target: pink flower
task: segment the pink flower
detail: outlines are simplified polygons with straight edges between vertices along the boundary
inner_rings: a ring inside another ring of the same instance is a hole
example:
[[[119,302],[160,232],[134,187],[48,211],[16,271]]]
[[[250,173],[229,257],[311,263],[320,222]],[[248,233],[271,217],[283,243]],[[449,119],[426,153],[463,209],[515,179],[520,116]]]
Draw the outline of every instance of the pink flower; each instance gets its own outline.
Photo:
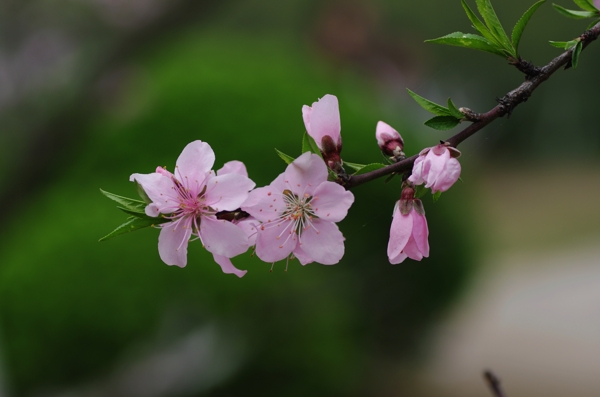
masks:
[[[424,149],[416,160],[413,167],[412,175],[407,179],[416,185],[425,184],[425,188],[431,188],[432,193],[447,191],[459,178],[461,170],[461,166],[457,159],[461,153],[456,149],[443,144],[439,144],[431,148]]]
[[[156,217],[161,214],[172,221],[162,224],[158,245],[160,257],[166,264],[184,267],[187,261],[187,249],[188,241],[192,235],[197,236],[209,252],[221,257],[230,258],[246,251],[249,245],[246,233],[239,227],[228,221],[217,219],[216,214],[220,211],[232,211],[239,208],[248,196],[248,191],[255,186],[254,182],[245,176],[235,173],[228,173],[216,176],[211,169],[215,159],[214,152],[208,144],[198,140],[187,145],[179,157],[173,174],[160,167],[153,174],[133,174],[130,179],[139,183],[152,201],[145,209],[147,215]],[[226,273],[235,271],[223,268]]]
[[[407,187],[402,192],[402,198],[395,204],[393,215],[393,219],[390,230],[390,237],[387,251],[389,260],[391,264],[399,264],[407,258],[419,261],[424,257],[429,257],[428,229],[423,206],[420,200],[414,198],[414,189]]]
[[[594,0],[593,2],[595,7],[600,10],[600,0]]]
[[[376,139],[381,151],[386,155],[394,159],[405,158],[404,153],[402,152],[404,144],[403,140],[399,133],[385,122],[379,121],[376,128]]]
[[[326,95],[317,102],[313,103],[311,107],[304,105],[302,109],[304,122],[307,132],[315,141],[322,153],[325,161],[330,168],[334,170],[341,166],[340,154],[342,147],[340,118],[338,102],[337,98],[332,95]]]
[[[281,174],[268,186],[253,190],[241,208],[261,222],[256,239],[256,255],[265,262],[274,262],[284,259],[293,253],[303,265],[313,261],[328,265],[338,263],[344,254],[344,238],[335,223],[343,220],[354,200],[353,194],[334,182],[327,181],[328,172],[326,166],[318,155],[306,152],[288,165],[285,172]]]

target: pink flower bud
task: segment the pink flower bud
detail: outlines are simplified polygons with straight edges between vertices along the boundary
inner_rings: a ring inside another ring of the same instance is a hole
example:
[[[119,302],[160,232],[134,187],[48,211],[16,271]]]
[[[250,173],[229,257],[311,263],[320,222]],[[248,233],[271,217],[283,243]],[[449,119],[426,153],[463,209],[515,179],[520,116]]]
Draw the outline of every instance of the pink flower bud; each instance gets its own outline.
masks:
[[[313,103],[311,107],[304,105],[302,109],[303,117],[307,133],[312,137],[323,154],[323,158],[328,166],[335,171],[341,168],[341,163],[340,154],[342,147],[339,108],[337,97],[327,94],[317,102]]]
[[[405,157],[403,151],[404,143],[402,138],[398,132],[386,123],[382,121],[379,121],[376,128],[376,137],[380,150],[386,155],[396,160]]]
[[[461,153],[456,149],[445,144],[440,144],[430,148],[423,149],[413,165],[412,175],[407,179],[416,185],[420,185],[424,183],[426,188],[431,188],[432,193],[447,191],[458,180],[461,170],[461,166],[457,159]]]
[[[390,237],[387,251],[389,260],[391,264],[399,264],[407,258],[419,261],[424,257],[429,257],[428,229],[423,206],[421,200],[414,198],[414,189],[408,186],[403,189],[401,199],[395,204],[393,215],[393,219],[390,230]]]

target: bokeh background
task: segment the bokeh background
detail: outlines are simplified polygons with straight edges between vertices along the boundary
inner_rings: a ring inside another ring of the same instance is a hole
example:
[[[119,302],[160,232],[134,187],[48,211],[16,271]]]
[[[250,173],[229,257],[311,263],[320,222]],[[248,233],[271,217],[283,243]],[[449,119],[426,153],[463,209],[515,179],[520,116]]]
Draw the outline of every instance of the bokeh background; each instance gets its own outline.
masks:
[[[458,0],[454,1],[211,0],[3,0],[0,9],[0,196],[3,212],[0,245],[0,396],[479,396],[488,394],[479,374],[488,366],[500,374],[510,395],[549,396],[596,396],[600,386],[600,161],[597,101],[600,55],[596,43],[583,53],[578,69],[558,73],[507,119],[499,120],[462,145],[463,180],[436,203],[424,198],[430,229],[431,258],[392,266],[387,262],[386,247],[393,206],[399,195],[399,183],[378,181],[355,189],[356,202],[341,227],[346,239],[346,256],[337,266],[291,264],[287,273],[247,255],[234,259],[237,267],[250,270],[243,279],[224,274],[198,242],[191,246],[186,269],[164,266],[157,253],[157,230],[148,229],[100,243],[96,241],[126,219],[97,189],[134,197],[130,173],[150,173],[158,164],[172,168],[184,145],[197,138],[210,143],[217,155],[216,169],[228,160],[242,160],[259,186],[267,184],[285,168],[273,148],[298,156],[303,125],[300,108],[329,93],[339,97],[345,160],[362,164],[382,160],[374,139],[375,122],[383,119],[402,133],[409,156],[457,131],[437,132],[421,125],[429,116],[406,95],[405,87],[440,103],[451,96],[457,105],[483,112],[524,79],[521,74],[493,55],[422,42],[455,31],[472,32]],[[572,39],[583,31],[588,22],[566,20],[545,4],[529,24],[521,44],[522,56],[541,65],[560,53],[546,41]],[[503,0],[495,8],[509,30],[529,3]]]

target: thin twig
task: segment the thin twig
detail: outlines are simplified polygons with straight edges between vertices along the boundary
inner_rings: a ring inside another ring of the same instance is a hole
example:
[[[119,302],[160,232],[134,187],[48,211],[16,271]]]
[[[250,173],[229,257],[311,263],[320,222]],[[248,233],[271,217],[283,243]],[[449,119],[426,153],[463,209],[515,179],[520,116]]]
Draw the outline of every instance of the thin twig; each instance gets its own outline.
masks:
[[[480,119],[447,140],[450,145],[455,147],[468,138],[498,118],[508,115],[520,104],[526,101],[537,87],[563,66],[568,65],[571,61],[573,49],[569,49],[551,61],[543,67],[539,68],[539,74],[528,79],[515,89],[507,93],[505,96],[498,100],[499,104],[487,112],[480,115]],[[351,176],[344,185],[347,190],[395,172],[400,173],[411,170],[416,159],[417,155],[411,157],[396,163],[374,171],[355,176]],[[589,44],[600,36],[600,23],[598,23],[589,30],[584,33],[581,37],[584,49]]]
[[[483,374],[485,380],[494,397],[506,397],[502,389],[500,380],[494,373],[487,369]]]

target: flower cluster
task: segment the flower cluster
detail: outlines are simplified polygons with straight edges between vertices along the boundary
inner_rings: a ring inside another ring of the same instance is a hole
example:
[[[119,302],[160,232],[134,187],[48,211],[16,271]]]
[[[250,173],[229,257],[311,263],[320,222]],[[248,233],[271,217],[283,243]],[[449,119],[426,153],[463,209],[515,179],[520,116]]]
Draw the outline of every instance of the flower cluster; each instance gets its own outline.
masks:
[[[158,248],[160,257],[166,264],[184,267],[187,263],[187,249],[189,241],[199,240],[225,273],[244,276],[247,271],[237,269],[230,260],[253,247],[257,257],[265,262],[272,263],[285,259],[296,258],[303,265],[314,262],[329,265],[338,263],[344,255],[344,238],[336,223],[344,219],[354,201],[354,195],[342,185],[347,178],[340,155],[342,147],[340,116],[337,97],[326,95],[311,106],[303,106],[302,114],[307,133],[313,138],[317,146],[316,153],[306,152],[293,160],[288,157],[288,166],[270,185],[255,189],[255,183],[249,178],[245,165],[239,161],[228,161],[220,170],[212,171],[216,156],[208,143],[197,140],[187,145],[177,160],[173,174],[161,166],[149,174],[134,174],[129,178],[141,187],[148,204],[144,207],[132,207],[136,216],[148,219],[160,219],[156,223],[160,229]],[[415,185],[423,185],[434,193],[447,191],[460,176],[459,151],[443,143],[422,151],[414,163],[412,174],[403,177],[401,197],[394,208],[387,253],[391,264],[397,264],[408,258],[419,260],[429,255],[428,228],[422,201],[416,197]],[[398,162],[405,159],[403,138],[396,130],[381,120],[377,125],[375,136],[380,149],[390,162]],[[328,179],[331,171],[338,175],[336,183]],[[143,208],[143,213],[135,213],[136,208]],[[347,163],[355,168],[361,165]]]

